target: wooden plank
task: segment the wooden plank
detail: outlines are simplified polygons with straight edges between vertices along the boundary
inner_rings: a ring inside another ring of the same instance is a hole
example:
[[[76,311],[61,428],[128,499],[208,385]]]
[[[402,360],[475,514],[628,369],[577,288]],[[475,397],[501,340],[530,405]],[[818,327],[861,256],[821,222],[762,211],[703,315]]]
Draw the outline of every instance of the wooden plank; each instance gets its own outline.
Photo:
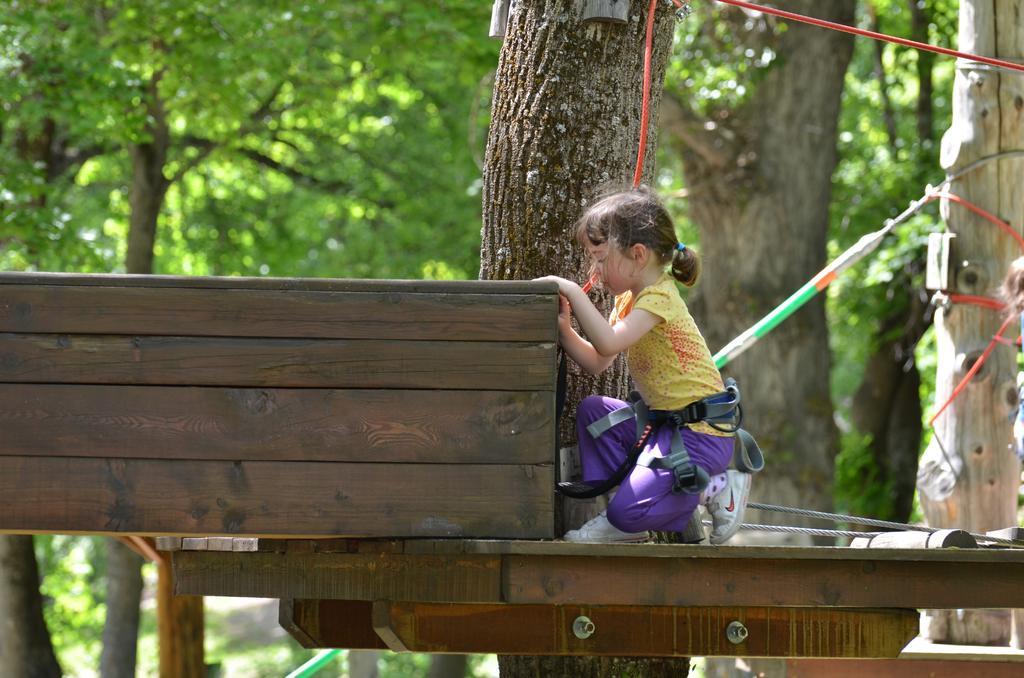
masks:
[[[1024,569],[1017,563],[983,562],[971,563],[878,561],[758,560],[755,567],[741,559],[677,560],[646,558],[591,558],[583,568],[578,557],[508,556],[505,560],[506,587],[503,601],[520,604],[617,604],[626,599],[637,605],[699,606],[704,605],[851,607],[952,608],[995,608],[1018,607],[1024,602]]]
[[[431,554],[467,554],[543,556],[652,558],[677,561],[690,559],[740,561],[760,560],[776,562],[789,560],[810,561],[828,561],[839,560],[852,561],[871,568],[872,563],[884,561],[912,562],[917,561],[969,563],[986,562],[1024,565],[1024,549],[976,549],[968,550],[907,548],[868,550],[845,547],[741,546],[722,545],[710,548],[701,545],[646,543],[633,544],[593,543],[579,543],[560,541],[524,541],[469,539],[424,539],[403,541],[404,553]]]
[[[687,557],[613,556],[600,553],[604,545],[592,544],[587,556],[562,556],[459,553],[250,553],[176,552],[174,564],[179,593],[211,595],[361,600],[382,599],[427,602],[489,603],[562,605],[625,605],[691,607],[714,606],[753,607],[933,608],[1024,607],[1024,571],[1018,554],[921,550],[913,561],[896,558],[891,550],[850,549],[852,556],[828,558],[805,553],[802,559],[791,554],[773,558],[764,553],[745,556],[743,547],[734,547],[728,555],[719,554],[720,547],[692,546]],[[502,572],[501,590],[437,588],[436,581],[472,580],[481,567]],[[374,575],[401,572],[401,585],[375,585],[370,569]],[[650,545],[678,555],[672,545]]]
[[[372,624],[373,601],[331,601],[327,613],[331,615],[328,625],[331,631],[329,638],[325,636],[321,630],[322,623],[320,618],[322,606],[316,601],[281,599],[279,606],[279,624],[305,648],[389,649],[382,639],[374,630]],[[325,642],[334,643],[328,646]]]
[[[303,648],[316,648],[316,642],[304,630],[304,626],[315,627],[316,619],[309,619],[309,614],[316,614],[318,611],[306,605],[300,614],[295,609],[293,599],[281,599],[279,603],[279,623]],[[367,634],[364,629],[364,636],[375,638],[380,643],[379,639],[372,631]],[[369,603],[359,602],[363,606],[368,606]],[[353,642],[360,642],[358,639]]]
[[[85,274],[42,272],[0,272],[0,285],[60,285],[115,286],[156,288],[284,290],[288,291],[381,292],[433,293],[524,294],[557,294],[557,285],[551,282],[523,281],[466,280],[462,281],[312,278],[238,277],[186,276],[116,274]]]
[[[389,649],[394,652],[409,652],[410,648],[406,644],[404,639],[399,635],[400,631],[396,628],[399,622],[392,613],[390,604],[386,601],[373,601],[371,611],[371,624],[374,631]],[[408,632],[402,635],[408,636]]]
[[[918,630],[918,613],[914,610],[848,610],[842,609],[707,607],[695,608],[604,606],[478,605],[379,601],[299,600],[290,601],[289,620],[313,644],[306,647],[368,649],[401,647],[413,652],[675,657],[690,656],[799,657],[896,657]],[[597,627],[591,637],[579,639],[573,632],[573,622],[582,615]],[[728,640],[726,630],[731,622],[740,622],[747,631],[747,638],[737,645]],[[371,626],[386,629],[392,641],[369,638],[364,630]]]
[[[284,462],[220,462],[0,456],[0,532],[125,533],[153,535],[348,536],[499,536],[513,538],[551,538],[553,526],[553,472],[550,466],[529,466]]]
[[[554,446],[554,402],[550,392],[510,391],[462,391],[282,389],[241,389],[202,387],[170,387],[39,384],[0,384],[0,455],[120,457],[183,459],[412,462],[423,463],[552,463]]]
[[[557,335],[557,297],[552,294],[464,294],[390,291],[302,291],[215,289],[49,285],[45,286],[0,286],[4,300],[0,305],[0,332],[35,333],[362,339],[435,340],[526,342],[554,341]]]
[[[501,558],[487,556],[443,555],[408,556],[401,554],[336,554],[230,553],[206,551],[176,551],[171,554],[175,580],[175,591],[178,595],[195,594],[274,598],[312,598],[371,601],[384,599],[435,602],[501,602]]]
[[[0,333],[0,382],[259,387],[441,389],[492,389],[499,384],[503,390],[555,390],[555,345],[489,342],[438,342],[358,340],[161,337],[82,335],[40,335]]]
[[[164,552],[180,550],[183,545],[183,538],[179,537],[156,537],[155,542],[155,548],[159,551],[164,551]]]

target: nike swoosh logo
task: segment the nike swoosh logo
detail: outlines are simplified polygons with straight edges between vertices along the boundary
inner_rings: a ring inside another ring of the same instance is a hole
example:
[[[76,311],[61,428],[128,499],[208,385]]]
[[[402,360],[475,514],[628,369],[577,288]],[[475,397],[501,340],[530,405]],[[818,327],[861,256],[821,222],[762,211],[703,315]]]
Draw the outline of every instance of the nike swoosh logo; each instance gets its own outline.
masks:
[[[732,513],[735,509],[735,504],[734,495],[732,492],[730,495],[730,503],[726,509],[726,511]]]

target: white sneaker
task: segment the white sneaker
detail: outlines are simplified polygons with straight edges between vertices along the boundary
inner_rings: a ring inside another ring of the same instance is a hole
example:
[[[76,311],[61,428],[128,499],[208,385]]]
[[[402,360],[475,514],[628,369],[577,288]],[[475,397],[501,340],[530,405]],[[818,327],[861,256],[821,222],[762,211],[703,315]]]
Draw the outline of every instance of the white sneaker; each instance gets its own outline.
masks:
[[[738,530],[742,522],[750,492],[752,475],[734,470],[728,470],[726,487],[708,501],[707,507],[712,519],[712,529],[709,539],[712,544],[721,544],[729,540]]]
[[[563,540],[571,542],[627,543],[636,543],[646,541],[649,537],[649,532],[628,533],[620,530],[612,525],[608,520],[604,511],[576,530],[571,530],[564,535]]]

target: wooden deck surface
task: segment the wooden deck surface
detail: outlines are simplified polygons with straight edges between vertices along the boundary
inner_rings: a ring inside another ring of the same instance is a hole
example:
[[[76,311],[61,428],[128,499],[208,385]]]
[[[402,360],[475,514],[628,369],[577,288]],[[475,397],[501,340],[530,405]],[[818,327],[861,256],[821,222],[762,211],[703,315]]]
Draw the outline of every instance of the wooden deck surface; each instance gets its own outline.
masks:
[[[441,603],[580,604],[592,605],[913,608],[1024,607],[1024,551],[1001,549],[866,549],[815,547],[766,547],[648,544],[581,544],[556,541],[428,540],[343,540],[315,541],[265,540],[182,543],[173,555],[177,593],[284,598],[371,600],[381,599]]]
[[[584,544],[555,541],[479,540],[305,540],[191,538],[158,540],[158,548],[171,550],[177,593],[280,598],[280,623],[306,647],[388,648],[396,651],[579,655],[896,658],[918,631],[917,608],[1016,607],[1024,604],[1024,551],[1000,549],[878,549],[637,544]],[[593,623],[598,631],[584,638],[572,631],[581,618]],[[742,639],[730,638],[729,629],[737,625],[744,630]]]

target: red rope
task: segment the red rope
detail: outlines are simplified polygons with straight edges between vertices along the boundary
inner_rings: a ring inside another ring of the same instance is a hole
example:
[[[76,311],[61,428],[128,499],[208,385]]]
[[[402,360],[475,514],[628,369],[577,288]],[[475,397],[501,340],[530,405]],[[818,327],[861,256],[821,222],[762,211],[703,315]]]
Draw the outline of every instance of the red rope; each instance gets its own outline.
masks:
[[[1005,304],[997,299],[982,296],[968,295],[951,294],[947,296],[950,302],[979,306],[993,310],[1000,311],[1005,308]]]
[[[957,195],[947,192],[936,192],[929,195],[929,201],[940,198],[947,199],[963,206],[972,212],[984,218],[999,227],[1015,239],[1024,250],[1024,238],[1008,223],[1000,219],[994,215],[973,203]]]
[[[637,161],[633,181],[633,189],[640,186],[646,149],[648,131],[651,78],[651,68],[653,52],[653,34],[655,14],[658,0],[651,0],[648,15],[646,30],[644,64],[643,86],[640,135]]]
[[[949,56],[953,56],[968,60],[1017,71],[1024,72],[1024,64],[1018,64],[995,58],[975,55],[916,41],[858,28],[844,24],[823,20],[740,0],[717,0],[722,3],[739,7],[821,27],[892,43]],[[677,0],[672,0],[677,6],[681,6],[681,2]]]
[[[959,395],[985,362],[1009,325],[1011,321],[1017,319],[1017,316],[1011,315],[1006,318],[1002,325],[979,358],[960,382],[955,388],[952,394],[933,416],[929,420],[928,425],[931,426],[934,422],[942,413]]]

